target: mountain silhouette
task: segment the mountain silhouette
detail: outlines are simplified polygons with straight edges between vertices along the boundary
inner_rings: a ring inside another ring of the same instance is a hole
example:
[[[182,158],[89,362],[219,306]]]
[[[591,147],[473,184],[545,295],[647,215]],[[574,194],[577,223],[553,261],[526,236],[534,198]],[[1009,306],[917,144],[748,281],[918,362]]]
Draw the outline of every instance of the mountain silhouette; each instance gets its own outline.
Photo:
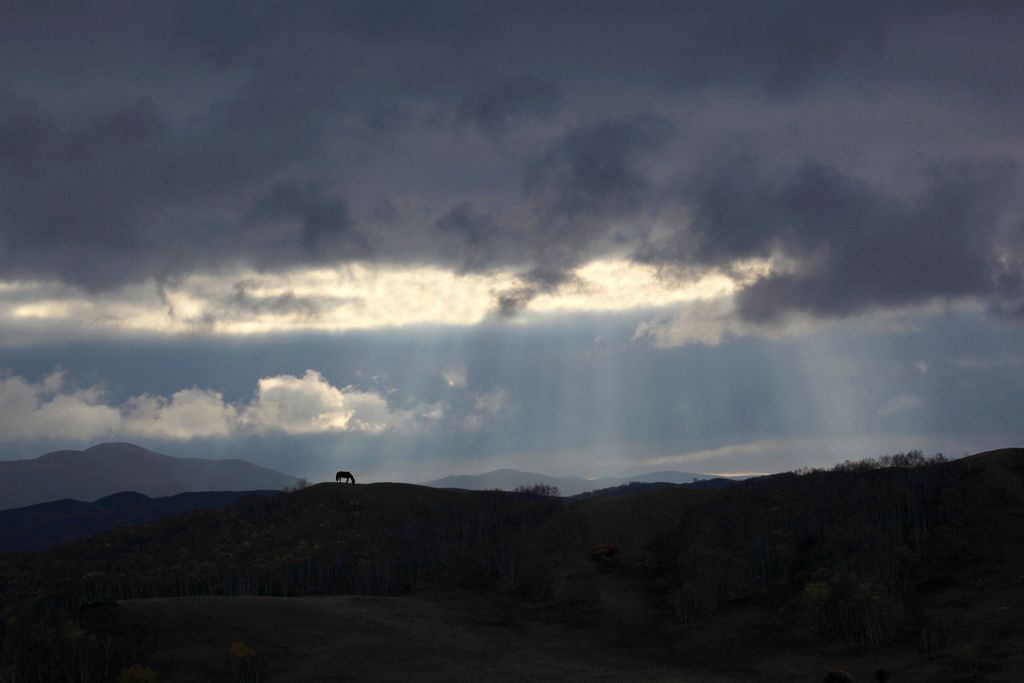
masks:
[[[295,484],[295,477],[236,459],[217,460],[173,457],[157,453],[131,443],[102,443],[81,451],[63,450],[49,453],[34,459],[0,462],[0,510],[65,499],[92,501],[120,492],[135,491],[151,497],[167,496],[190,491],[234,491],[282,489]]]
[[[181,493],[173,496],[154,498],[132,491],[121,492],[90,502],[65,499],[18,508],[0,510],[0,553],[40,551],[64,543],[85,538],[93,534],[129,525],[138,524],[197,510],[232,505],[247,496],[274,496],[282,491],[265,490],[261,491],[210,491]]]

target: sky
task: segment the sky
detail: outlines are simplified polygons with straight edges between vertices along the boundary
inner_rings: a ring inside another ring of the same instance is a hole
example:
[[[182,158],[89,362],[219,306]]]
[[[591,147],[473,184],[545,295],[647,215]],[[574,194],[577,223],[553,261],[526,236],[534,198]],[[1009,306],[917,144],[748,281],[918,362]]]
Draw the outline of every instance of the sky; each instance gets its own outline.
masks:
[[[620,1],[494,2],[319,1],[291,2],[60,3],[8,0],[0,5],[0,460],[128,440],[169,455],[243,459],[317,481],[345,468],[365,480],[417,481],[502,467],[591,477],[663,470],[734,474],[774,472],[914,449],[955,456],[1024,442],[1024,196],[1020,164],[1024,155],[1024,4],[1017,2]]]

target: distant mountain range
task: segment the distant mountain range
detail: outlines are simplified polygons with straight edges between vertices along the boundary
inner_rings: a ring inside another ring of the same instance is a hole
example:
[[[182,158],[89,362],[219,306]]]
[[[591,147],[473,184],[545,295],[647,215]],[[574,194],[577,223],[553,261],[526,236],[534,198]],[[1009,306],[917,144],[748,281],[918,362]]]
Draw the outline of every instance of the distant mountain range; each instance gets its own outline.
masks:
[[[135,492],[120,492],[91,503],[66,499],[0,511],[0,553],[40,551],[59,544],[81,539],[96,533],[112,530],[124,526],[143,523],[197,510],[231,505],[248,496],[277,496],[281,491],[214,491],[181,493],[170,497],[154,498]]]
[[[438,488],[453,488],[473,490],[500,489],[510,491],[520,486],[531,486],[537,484],[557,486],[563,496],[571,496],[590,491],[623,485],[631,482],[687,484],[697,480],[713,479],[713,475],[675,471],[662,471],[647,473],[629,477],[605,477],[593,479],[587,479],[577,476],[566,476],[554,477],[532,472],[509,469],[501,469],[478,475],[454,475],[426,482],[425,485]]]
[[[34,459],[0,462],[0,510],[65,499],[80,501],[94,501],[118,492],[135,491],[151,497],[159,497],[194,491],[231,491],[278,490],[296,484],[295,477],[236,459],[216,460],[174,457],[160,454],[130,443],[103,443],[81,451],[65,450],[49,453]]]

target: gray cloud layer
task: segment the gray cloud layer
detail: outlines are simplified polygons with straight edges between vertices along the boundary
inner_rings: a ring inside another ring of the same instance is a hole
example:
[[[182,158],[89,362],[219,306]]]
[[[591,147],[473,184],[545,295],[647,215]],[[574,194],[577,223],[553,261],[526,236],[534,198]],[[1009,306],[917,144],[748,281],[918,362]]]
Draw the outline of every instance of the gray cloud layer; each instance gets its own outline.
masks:
[[[1024,69],[1024,7],[1016,3],[735,2],[574,3],[384,2],[127,4],[115,2],[60,7],[8,2],[0,15],[5,64],[0,74],[0,278],[54,278],[92,291],[241,263],[267,269],[368,259],[437,263],[470,272],[510,264],[524,273],[524,287],[498,294],[501,312],[512,313],[571,277],[572,268],[594,256],[622,250],[641,260],[699,269],[753,256],[782,255],[796,266],[756,281],[738,294],[739,313],[749,320],[772,321],[793,310],[826,317],[935,299],[977,297],[1009,316],[1024,310],[1024,265],[1017,123],[1024,109],[1018,76]]]

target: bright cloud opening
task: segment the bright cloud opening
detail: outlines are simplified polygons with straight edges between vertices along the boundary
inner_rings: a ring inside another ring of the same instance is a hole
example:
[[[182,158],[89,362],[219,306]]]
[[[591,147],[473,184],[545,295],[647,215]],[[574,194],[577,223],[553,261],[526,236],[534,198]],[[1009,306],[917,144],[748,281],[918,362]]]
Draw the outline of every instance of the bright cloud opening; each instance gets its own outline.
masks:
[[[61,332],[72,337],[122,334],[243,336],[297,332],[339,332],[421,325],[475,325],[493,317],[497,296],[524,285],[516,273],[508,269],[470,275],[436,267],[405,267],[353,264],[336,268],[309,268],[271,274],[246,270],[219,274],[195,274],[167,284],[143,283],[85,298],[80,292],[44,282],[7,282],[0,285],[0,324],[9,330],[11,339]],[[554,291],[541,293],[529,302],[526,312],[540,315],[569,312],[617,312],[691,302],[730,300],[739,286],[769,268],[768,262],[753,262],[725,271],[707,271],[687,277],[667,277],[654,266],[638,264],[623,257],[591,261],[577,269],[572,280]]]

